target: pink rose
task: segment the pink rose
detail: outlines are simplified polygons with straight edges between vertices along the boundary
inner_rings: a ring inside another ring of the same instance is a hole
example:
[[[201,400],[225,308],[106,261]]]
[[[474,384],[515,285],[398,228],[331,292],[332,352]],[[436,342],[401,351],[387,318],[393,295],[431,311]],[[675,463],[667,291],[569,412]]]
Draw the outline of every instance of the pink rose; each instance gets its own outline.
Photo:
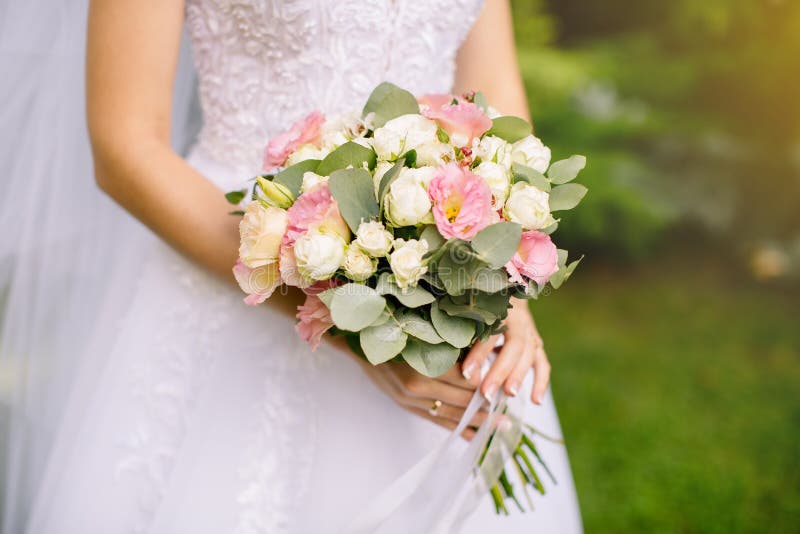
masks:
[[[294,252],[293,246],[282,244],[280,250],[279,269],[282,282],[288,286],[297,287],[302,289],[308,287],[312,282],[305,279],[300,273],[297,265],[297,261]]]
[[[316,350],[320,343],[324,333],[334,325],[328,307],[315,295],[307,295],[304,305],[298,306],[298,312],[296,316],[299,321],[296,325],[295,328],[301,338],[305,340],[311,347],[312,351]]]
[[[527,284],[527,279],[533,280],[540,286],[544,285],[558,269],[558,260],[557,249],[549,235],[538,231],[528,231],[523,233],[517,252],[505,266],[511,281],[516,283]]]
[[[263,303],[274,291],[281,283],[281,278],[277,263],[272,263],[253,268],[247,266],[238,259],[233,269],[234,276],[242,290],[249,295],[244,300],[245,303],[252,306]]]
[[[422,102],[431,104],[429,108],[423,112],[424,116],[435,121],[443,129],[449,134],[451,143],[455,146],[464,147],[471,146],[473,139],[480,136],[492,127],[492,120],[475,104],[458,98],[458,103],[452,105],[452,100],[441,105],[446,95],[427,95]]]
[[[293,245],[295,241],[309,230],[321,230],[334,233],[340,236],[348,244],[350,240],[350,232],[338,209],[338,205],[332,196],[327,183],[320,183],[305,193],[301,194],[287,211],[288,223],[287,230],[283,238],[283,244],[289,246]]]
[[[314,111],[296,123],[287,131],[270,140],[265,149],[263,167],[265,172],[269,172],[285,163],[287,159],[299,146],[309,143],[319,144],[321,132],[321,127],[325,120],[324,115],[318,111]]]
[[[454,163],[450,163],[438,169],[438,172],[430,182],[428,192],[433,204],[433,213],[437,228],[444,238],[455,238],[470,240],[481,230],[497,219],[497,214],[492,209],[492,194],[488,185],[481,177]]]

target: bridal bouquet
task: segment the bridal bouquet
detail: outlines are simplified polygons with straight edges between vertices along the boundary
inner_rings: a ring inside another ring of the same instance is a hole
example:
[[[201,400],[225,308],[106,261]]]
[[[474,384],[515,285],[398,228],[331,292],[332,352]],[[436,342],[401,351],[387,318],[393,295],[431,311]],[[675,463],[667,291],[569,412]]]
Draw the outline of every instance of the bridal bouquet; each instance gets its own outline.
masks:
[[[550,237],[560,224],[555,215],[575,207],[588,190],[572,182],[585,164],[585,157],[575,156],[550,164],[551,152],[532,132],[532,126],[521,118],[497,115],[479,92],[462,96],[428,95],[417,98],[397,86],[384,82],[373,91],[362,112],[329,118],[315,111],[269,142],[264,154],[264,173],[254,179],[252,188],[227,194],[233,205],[251,199],[242,212],[240,257],[233,271],[249,305],[261,304],[281,285],[301,288],[306,294],[305,303],[298,307],[296,332],[315,349],[326,331],[345,337],[352,349],[375,365],[397,358],[424,375],[435,378],[451,368],[474,343],[501,332],[512,297],[535,298],[548,287],[559,288],[580,261],[567,262],[567,251],[558,249]],[[544,494],[544,488],[528,453],[547,470],[530,437],[522,432],[510,453],[521,481]],[[518,499],[504,470],[489,486],[498,511],[507,511],[503,498]]]

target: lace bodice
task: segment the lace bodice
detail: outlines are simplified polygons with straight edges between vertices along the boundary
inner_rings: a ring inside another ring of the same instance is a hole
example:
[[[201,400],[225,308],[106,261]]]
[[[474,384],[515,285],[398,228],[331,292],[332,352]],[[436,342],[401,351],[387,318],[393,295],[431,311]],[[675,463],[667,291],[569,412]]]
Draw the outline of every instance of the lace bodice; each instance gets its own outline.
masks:
[[[477,16],[483,0],[188,0],[186,16],[199,78],[199,90],[204,116],[204,126],[199,137],[199,147],[218,162],[247,174],[259,170],[263,148],[269,138],[283,130],[304,114],[316,109],[329,113],[357,110],[362,106],[371,90],[382,81],[391,81],[417,94],[449,91],[453,83],[455,53]]]

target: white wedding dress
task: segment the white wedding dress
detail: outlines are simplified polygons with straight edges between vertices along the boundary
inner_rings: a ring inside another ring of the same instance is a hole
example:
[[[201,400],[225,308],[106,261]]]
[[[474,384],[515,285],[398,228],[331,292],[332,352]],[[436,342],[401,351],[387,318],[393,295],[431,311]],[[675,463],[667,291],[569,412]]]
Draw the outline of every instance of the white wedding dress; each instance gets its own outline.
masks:
[[[88,401],[68,407],[69,416],[53,442],[52,452],[26,522],[27,534],[281,534],[337,533],[374,497],[447,435],[444,430],[399,408],[373,385],[353,361],[324,346],[312,354],[293,331],[293,321],[263,306],[255,309],[242,304],[242,293],[211,277],[152,236],[138,279],[125,281],[135,288],[125,316],[115,324],[113,348],[98,361]],[[186,16],[198,74],[204,126],[188,162],[224,190],[231,190],[259,171],[264,142],[311,109],[334,113],[360,107],[375,84],[388,79],[418,94],[448,91],[453,83],[455,53],[481,8],[479,0],[187,0]],[[544,497],[535,496],[536,512],[497,517],[488,496],[465,523],[464,533],[580,533],[580,516],[565,447],[539,439],[538,445],[558,480]],[[561,434],[555,409],[549,394],[541,407],[528,408],[527,421],[548,434]]]

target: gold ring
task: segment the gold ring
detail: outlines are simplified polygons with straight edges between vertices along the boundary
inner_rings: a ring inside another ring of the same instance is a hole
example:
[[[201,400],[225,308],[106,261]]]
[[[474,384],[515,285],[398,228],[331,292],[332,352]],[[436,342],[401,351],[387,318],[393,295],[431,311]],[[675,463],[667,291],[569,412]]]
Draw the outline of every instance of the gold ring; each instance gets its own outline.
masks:
[[[442,405],[442,401],[437,399],[432,404],[428,411],[428,412],[431,416],[435,417],[438,415],[438,411],[439,409]]]

